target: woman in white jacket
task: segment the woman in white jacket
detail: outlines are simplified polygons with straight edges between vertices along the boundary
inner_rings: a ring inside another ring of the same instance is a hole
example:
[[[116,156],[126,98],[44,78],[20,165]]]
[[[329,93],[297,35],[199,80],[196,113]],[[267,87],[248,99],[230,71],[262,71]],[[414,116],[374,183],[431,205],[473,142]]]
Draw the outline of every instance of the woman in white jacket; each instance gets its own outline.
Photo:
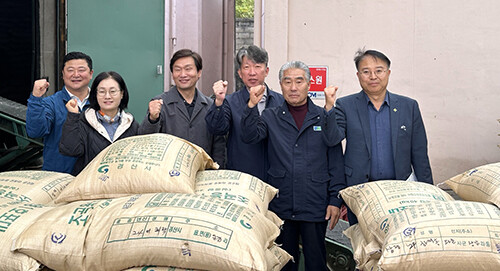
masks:
[[[71,174],[76,175],[98,154],[109,145],[119,139],[136,135],[139,125],[134,119],[132,115],[124,111],[128,104],[129,97],[127,88],[124,80],[117,72],[111,71],[99,73],[92,84],[89,96],[89,107],[81,115],[76,101],[73,99],[67,102],[66,107],[68,111],[68,115],[62,129],[62,135],[59,146],[59,150],[62,154],[70,156],[79,157]]]

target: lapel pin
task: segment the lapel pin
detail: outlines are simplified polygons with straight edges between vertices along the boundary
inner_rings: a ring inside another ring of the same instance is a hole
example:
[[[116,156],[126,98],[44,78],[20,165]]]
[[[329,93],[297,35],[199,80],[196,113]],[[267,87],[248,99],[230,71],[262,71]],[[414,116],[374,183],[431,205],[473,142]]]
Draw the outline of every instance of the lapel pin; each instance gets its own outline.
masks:
[[[397,112],[397,108],[393,108],[393,111],[396,112]]]
[[[405,131],[406,131],[406,127],[407,126],[403,125],[399,128],[401,129]]]

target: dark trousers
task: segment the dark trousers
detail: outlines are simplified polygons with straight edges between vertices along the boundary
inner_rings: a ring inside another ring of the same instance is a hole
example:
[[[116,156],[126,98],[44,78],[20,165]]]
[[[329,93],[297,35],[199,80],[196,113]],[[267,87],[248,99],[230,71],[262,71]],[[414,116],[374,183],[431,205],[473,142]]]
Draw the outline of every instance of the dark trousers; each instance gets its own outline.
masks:
[[[299,248],[299,235],[302,241],[302,246],[305,262],[305,271],[328,271],[326,264],[326,254],[325,241],[326,229],[328,221],[320,222],[309,222],[301,221],[285,220],[281,233],[276,240],[276,243],[281,245],[281,248],[288,252],[293,257],[295,262],[290,261],[282,270],[289,271],[297,271],[299,266],[300,253]]]

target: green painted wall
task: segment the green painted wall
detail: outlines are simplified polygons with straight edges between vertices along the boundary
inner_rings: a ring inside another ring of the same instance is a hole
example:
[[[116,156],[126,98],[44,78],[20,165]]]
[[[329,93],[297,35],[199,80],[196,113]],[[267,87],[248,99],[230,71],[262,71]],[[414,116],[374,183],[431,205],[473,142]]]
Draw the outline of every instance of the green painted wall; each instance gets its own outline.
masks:
[[[164,75],[157,75],[156,65],[163,65],[164,53],[164,0],[68,0],[68,51],[83,51],[92,57],[94,65],[94,76],[103,71],[114,70],[122,75],[127,85],[130,96],[128,107],[128,111],[132,113],[136,119],[140,123],[144,117],[147,109],[149,100],[163,91]]]

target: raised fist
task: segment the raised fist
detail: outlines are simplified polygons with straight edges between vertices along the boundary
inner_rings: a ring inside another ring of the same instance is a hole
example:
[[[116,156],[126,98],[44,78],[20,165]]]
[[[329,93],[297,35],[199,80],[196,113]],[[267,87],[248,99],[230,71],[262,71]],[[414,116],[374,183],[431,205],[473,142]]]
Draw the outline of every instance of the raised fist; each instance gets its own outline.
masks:
[[[33,96],[38,97],[39,97],[43,96],[46,92],[50,85],[48,81],[45,79],[39,79],[34,82],[33,91]]]
[[[66,103],[66,107],[68,111],[68,112],[75,113],[79,113],[78,103],[77,103],[76,99],[72,99],[70,100]]]
[[[156,121],[159,117],[161,111],[162,103],[163,105],[163,101],[162,99],[159,99],[155,100],[151,100],[149,103],[149,119],[152,121]]]
[[[248,104],[249,107],[252,108],[259,103],[259,102],[262,98],[266,88],[265,85],[256,85],[258,86],[251,87],[249,91],[250,96]]]
[[[226,81],[219,80],[213,84],[213,89],[215,96],[215,102],[216,106],[221,106],[225,98],[225,96],[227,92],[227,88],[228,82]]]
[[[324,89],[325,101],[325,109],[328,111],[330,111],[333,107],[335,103],[336,99],[336,94],[339,87],[337,86],[330,85]]]

